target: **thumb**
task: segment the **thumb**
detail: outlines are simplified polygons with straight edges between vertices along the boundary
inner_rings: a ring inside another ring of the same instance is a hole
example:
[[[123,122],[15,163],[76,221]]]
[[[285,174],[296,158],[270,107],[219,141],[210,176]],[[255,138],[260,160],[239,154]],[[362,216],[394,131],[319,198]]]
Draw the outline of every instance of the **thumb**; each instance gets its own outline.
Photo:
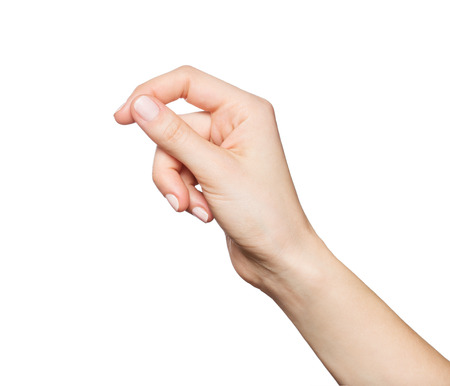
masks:
[[[141,95],[134,100],[131,105],[131,112],[136,122],[157,145],[184,164],[196,177],[204,176],[208,171],[208,165],[214,165],[218,163],[223,156],[223,149],[202,137],[177,115],[156,98],[145,95]]]

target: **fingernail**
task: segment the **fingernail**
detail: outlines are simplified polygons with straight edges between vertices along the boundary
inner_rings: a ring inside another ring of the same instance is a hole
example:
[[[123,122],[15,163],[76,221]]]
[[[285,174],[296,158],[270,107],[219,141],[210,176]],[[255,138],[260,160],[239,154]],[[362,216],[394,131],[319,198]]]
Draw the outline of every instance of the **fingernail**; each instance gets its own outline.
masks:
[[[192,211],[193,214],[202,221],[206,223],[208,219],[208,213],[203,209],[199,207],[195,207]]]
[[[179,203],[176,197],[172,194],[167,194],[165,197],[168,201],[175,211],[178,211],[179,205]]]
[[[124,106],[126,102],[124,103],[116,110],[114,114],[121,110],[123,106]]]
[[[146,96],[141,96],[134,102],[134,107],[136,111],[141,117],[143,119],[146,121],[151,121],[155,119],[159,113],[159,109],[157,105],[150,98]]]

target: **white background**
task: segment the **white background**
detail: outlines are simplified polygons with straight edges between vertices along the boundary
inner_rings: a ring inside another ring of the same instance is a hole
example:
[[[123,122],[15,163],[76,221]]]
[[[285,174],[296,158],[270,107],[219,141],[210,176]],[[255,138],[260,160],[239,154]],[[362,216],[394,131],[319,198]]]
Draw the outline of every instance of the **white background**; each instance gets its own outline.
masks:
[[[450,194],[449,172],[450,86],[450,9],[447,1],[223,1],[4,1],[0,7],[1,70],[0,77],[0,385],[334,385],[332,378],[291,323],[270,298],[241,280],[230,265],[223,233],[215,222],[205,225],[191,215],[175,213],[150,180],[154,145],[136,125],[120,126],[114,122],[113,113],[139,83],[187,63],[273,102],[283,143],[302,204],[313,225],[332,251],[422,336],[446,357],[450,356],[449,274]],[[172,106],[178,113],[191,110],[179,101]]]

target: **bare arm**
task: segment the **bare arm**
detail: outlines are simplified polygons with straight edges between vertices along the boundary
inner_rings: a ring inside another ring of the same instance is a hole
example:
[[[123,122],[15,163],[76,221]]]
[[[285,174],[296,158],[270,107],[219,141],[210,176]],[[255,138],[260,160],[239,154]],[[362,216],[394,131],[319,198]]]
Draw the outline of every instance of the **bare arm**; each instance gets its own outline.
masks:
[[[153,167],[154,183],[177,212],[187,211],[207,224],[215,218],[225,233],[232,264],[241,277],[273,298],[291,320],[335,379],[341,384],[384,385],[450,385],[450,363],[411,329],[379,298],[332,254],[314,231],[304,213],[291,179],[279,136],[273,108],[267,101],[193,68],[185,66],[140,84],[115,115],[117,122],[124,124],[136,122],[158,146]],[[205,111],[179,117],[164,105],[180,97]],[[201,192],[195,188],[198,184],[202,187]]]
[[[289,269],[281,276],[269,281],[268,292],[291,320],[329,371],[339,384],[362,385],[450,385],[450,363],[406,324],[372,291],[355,275],[337,259],[317,237],[313,235],[307,247],[303,244],[298,247],[296,265]]]

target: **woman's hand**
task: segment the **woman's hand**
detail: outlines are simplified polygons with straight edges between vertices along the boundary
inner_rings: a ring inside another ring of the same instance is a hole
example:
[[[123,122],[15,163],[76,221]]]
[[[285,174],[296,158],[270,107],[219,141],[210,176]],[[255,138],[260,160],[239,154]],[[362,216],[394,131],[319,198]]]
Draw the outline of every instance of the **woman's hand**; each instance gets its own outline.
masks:
[[[138,86],[126,103],[115,115],[117,121],[125,125],[136,121],[157,145],[153,174],[156,185],[178,212],[186,210],[208,223],[214,217],[225,232],[232,262],[236,270],[244,279],[270,295],[292,321],[339,384],[392,384],[445,385],[450,381],[450,363],[412,330],[379,298],[330,252],[313,231],[302,210],[291,179],[283,152],[272,107],[266,100],[241,90],[191,67],[182,67]],[[181,97],[205,111],[179,117],[164,105]],[[195,189],[198,182],[202,186],[202,192]]]
[[[288,261],[294,248],[314,234],[301,208],[286,162],[279,136],[273,108],[267,100],[251,94],[192,67],[184,66],[138,86],[125,103],[115,114],[116,122],[123,124],[137,123],[157,145],[153,169],[153,181],[177,212],[188,211],[207,223],[215,218],[226,234],[227,244],[233,265],[240,276],[257,287],[263,289],[265,280],[285,270],[292,262]],[[181,97],[204,111],[178,116],[164,105]],[[195,188],[197,184],[201,185],[201,192]]]

